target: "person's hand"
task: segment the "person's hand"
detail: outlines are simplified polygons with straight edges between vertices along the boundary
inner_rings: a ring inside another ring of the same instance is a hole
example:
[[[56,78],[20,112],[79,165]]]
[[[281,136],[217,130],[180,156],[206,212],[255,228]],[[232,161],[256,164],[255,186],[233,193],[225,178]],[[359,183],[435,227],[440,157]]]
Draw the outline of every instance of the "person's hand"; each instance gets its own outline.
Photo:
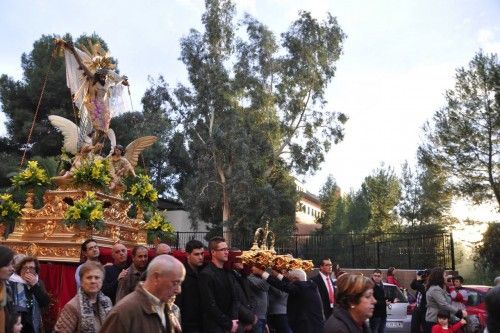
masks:
[[[128,271],[128,269],[122,269],[122,271],[120,272],[118,276],[118,280],[122,279],[123,278],[127,275]]]
[[[38,281],[38,279],[36,275],[32,273],[28,272],[21,277],[27,282],[27,284],[31,287],[33,287]]]
[[[238,322],[240,322],[236,319],[237,320],[232,320],[232,327],[230,332],[232,333],[236,333],[238,329]]]
[[[122,84],[126,86],[129,86],[128,79],[128,77],[126,76],[122,76]]]
[[[467,323],[467,322],[465,318],[463,318],[459,321],[464,325]]]
[[[237,270],[242,270],[244,269],[244,265],[243,264],[238,262],[234,262],[233,265],[233,267]]]
[[[252,266],[251,269],[252,274],[260,276],[263,276],[261,275],[265,272],[263,270],[255,266]]]

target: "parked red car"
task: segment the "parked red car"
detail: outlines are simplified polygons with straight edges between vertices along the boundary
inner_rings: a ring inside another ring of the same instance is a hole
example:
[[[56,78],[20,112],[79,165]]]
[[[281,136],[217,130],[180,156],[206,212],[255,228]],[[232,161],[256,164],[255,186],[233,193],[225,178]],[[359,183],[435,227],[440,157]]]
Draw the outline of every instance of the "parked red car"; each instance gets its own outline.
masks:
[[[469,315],[477,315],[479,319],[482,328],[486,328],[486,322],[487,314],[485,304],[485,297],[487,292],[492,288],[491,286],[475,285],[463,285],[463,289],[467,290],[468,296],[466,306],[466,310]]]

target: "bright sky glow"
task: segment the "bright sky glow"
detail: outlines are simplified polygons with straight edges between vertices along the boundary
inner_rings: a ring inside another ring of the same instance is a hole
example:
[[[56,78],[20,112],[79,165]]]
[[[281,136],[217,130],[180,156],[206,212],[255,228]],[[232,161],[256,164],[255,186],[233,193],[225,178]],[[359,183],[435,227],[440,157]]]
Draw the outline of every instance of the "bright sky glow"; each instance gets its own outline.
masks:
[[[344,192],[358,188],[365,177],[383,162],[398,170],[405,159],[413,162],[422,133],[421,127],[444,103],[443,92],[453,86],[455,69],[466,65],[480,48],[487,52],[500,53],[500,2],[496,0],[424,0],[416,1],[386,0],[372,1],[350,0],[238,0],[237,5],[239,17],[246,11],[271,28],[276,34],[285,31],[300,9],[311,11],[318,18],[324,17],[326,10],[336,17],[348,37],[344,46],[344,53],[337,65],[337,73],[328,90],[328,108],[346,113],[350,118],[346,126],[345,140],[330,151],[322,168],[316,175],[302,179],[311,192],[318,193],[328,174],[332,174]],[[180,81],[186,81],[186,71],[179,58],[179,39],[187,34],[190,28],[200,29],[204,4],[202,0],[151,1],[71,1],[53,0],[25,1],[3,0],[0,4],[0,72],[21,80],[20,54],[31,51],[33,42],[45,34],[63,34],[69,31],[75,38],[84,33],[96,32],[107,42],[113,56],[118,59],[121,72],[130,78],[134,107],[139,108],[142,95],[149,85],[148,76],[156,77],[161,74],[173,86]],[[4,115],[0,113],[0,123],[6,120]],[[0,134],[6,133],[2,124]]]

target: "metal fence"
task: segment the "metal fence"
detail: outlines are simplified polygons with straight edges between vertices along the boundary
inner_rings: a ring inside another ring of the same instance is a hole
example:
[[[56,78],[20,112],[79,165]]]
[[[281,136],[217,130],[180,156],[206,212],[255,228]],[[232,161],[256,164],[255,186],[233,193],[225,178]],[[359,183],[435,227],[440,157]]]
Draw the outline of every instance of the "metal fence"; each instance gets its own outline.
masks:
[[[332,235],[294,235],[278,239],[275,244],[275,248],[278,253],[290,253],[297,257],[311,259],[317,264],[325,257],[330,257],[342,267],[359,268],[384,268],[392,266],[402,269],[417,269],[430,268],[438,266],[447,269],[455,270],[453,237],[451,233],[435,233],[431,234],[413,233],[390,233],[373,235],[373,234],[348,233]],[[224,235],[232,249],[248,250],[252,245],[254,235],[228,234]],[[207,245],[207,232],[177,232],[175,242],[171,245],[181,250],[190,239],[197,239]]]

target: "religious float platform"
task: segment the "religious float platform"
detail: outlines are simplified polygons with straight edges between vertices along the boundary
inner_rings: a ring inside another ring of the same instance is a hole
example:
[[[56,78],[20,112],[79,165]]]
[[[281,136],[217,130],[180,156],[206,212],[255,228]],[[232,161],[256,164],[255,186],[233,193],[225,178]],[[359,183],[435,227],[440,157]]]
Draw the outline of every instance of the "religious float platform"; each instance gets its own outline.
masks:
[[[87,191],[79,189],[58,189],[45,191],[43,198],[43,206],[39,209],[33,209],[30,198],[28,198],[19,221],[14,230],[3,243],[12,248],[15,252],[34,256],[43,261],[64,262],[68,263],[75,262],[80,262],[80,246],[85,239],[93,238],[100,247],[111,248],[113,244],[119,242],[130,248],[136,245],[145,245],[147,241],[147,231],[141,215],[136,218],[130,218],[127,213],[132,204],[122,198],[100,192],[94,192],[96,199],[103,202],[103,218],[104,228],[100,230],[88,228],[82,228],[76,225],[70,226],[64,225],[65,213],[72,203],[86,196]]]

